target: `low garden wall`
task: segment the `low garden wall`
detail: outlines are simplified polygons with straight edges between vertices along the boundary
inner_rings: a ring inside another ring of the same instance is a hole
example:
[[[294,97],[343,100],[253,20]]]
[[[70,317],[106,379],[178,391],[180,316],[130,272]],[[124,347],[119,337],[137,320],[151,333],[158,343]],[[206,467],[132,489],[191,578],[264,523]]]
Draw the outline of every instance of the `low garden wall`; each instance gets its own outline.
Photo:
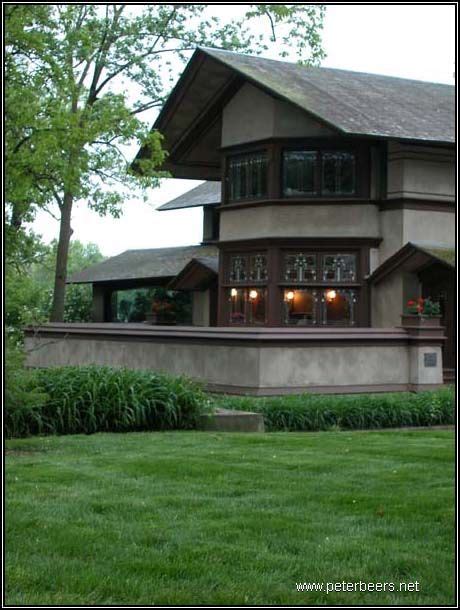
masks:
[[[162,371],[176,375],[185,375],[203,382],[209,390],[239,394],[272,395],[303,392],[344,393],[392,391],[417,391],[436,388],[442,384],[442,353],[443,333],[441,327],[359,328],[239,328],[155,327],[142,324],[60,324],[55,323],[26,329],[27,366],[45,367],[94,364]]]

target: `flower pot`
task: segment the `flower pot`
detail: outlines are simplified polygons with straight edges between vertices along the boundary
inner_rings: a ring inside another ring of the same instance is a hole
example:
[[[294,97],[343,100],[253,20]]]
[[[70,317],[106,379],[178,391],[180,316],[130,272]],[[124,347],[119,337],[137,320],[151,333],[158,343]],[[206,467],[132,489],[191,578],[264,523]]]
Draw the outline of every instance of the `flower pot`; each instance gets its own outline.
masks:
[[[402,322],[402,326],[407,327],[439,327],[441,324],[441,315],[431,316],[424,316],[416,314],[404,314],[401,316]]]

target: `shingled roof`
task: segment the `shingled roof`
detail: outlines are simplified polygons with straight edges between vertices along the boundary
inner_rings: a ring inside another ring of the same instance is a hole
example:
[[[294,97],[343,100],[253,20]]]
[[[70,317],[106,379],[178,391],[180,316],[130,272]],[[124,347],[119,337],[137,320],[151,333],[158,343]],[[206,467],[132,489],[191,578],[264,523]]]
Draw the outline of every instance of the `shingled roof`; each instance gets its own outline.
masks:
[[[449,143],[455,142],[455,86],[387,76],[328,68],[308,67],[288,62],[268,59],[202,47],[202,52],[231,68],[254,83],[294,104],[345,134]]]
[[[201,184],[178,197],[158,207],[156,211],[161,211],[181,209],[193,207],[216,205],[221,202],[221,182],[208,181]]]
[[[95,283],[134,280],[161,279],[171,278],[175,276],[194,258],[204,259],[217,268],[218,250],[215,246],[186,246],[180,247],[134,250],[128,250],[75,274],[69,278],[68,283]],[[210,259],[215,259],[212,264]]]

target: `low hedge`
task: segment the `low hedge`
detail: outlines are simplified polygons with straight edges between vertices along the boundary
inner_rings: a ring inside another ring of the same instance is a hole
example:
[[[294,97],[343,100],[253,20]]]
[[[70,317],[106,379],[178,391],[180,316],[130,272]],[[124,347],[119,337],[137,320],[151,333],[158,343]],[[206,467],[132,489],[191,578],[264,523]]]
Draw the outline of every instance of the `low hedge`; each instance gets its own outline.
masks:
[[[58,367],[34,371],[32,377],[25,372],[29,390],[40,396],[40,400],[26,402],[19,400],[6,401],[6,434],[10,437],[20,437],[37,434],[60,434],[93,433],[102,431],[121,432],[147,430],[189,429],[196,427],[197,417],[209,408],[209,400],[199,384],[185,378],[150,372],[94,366],[80,367]]]
[[[231,409],[258,412],[263,414],[265,424],[267,431],[315,431],[337,429],[371,429],[416,426],[449,425],[454,423],[454,408],[455,404],[453,387],[446,387],[438,390],[418,393],[397,393],[338,395],[320,395],[306,394],[293,396],[260,398],[228,396],[215,398],[216,406]]]

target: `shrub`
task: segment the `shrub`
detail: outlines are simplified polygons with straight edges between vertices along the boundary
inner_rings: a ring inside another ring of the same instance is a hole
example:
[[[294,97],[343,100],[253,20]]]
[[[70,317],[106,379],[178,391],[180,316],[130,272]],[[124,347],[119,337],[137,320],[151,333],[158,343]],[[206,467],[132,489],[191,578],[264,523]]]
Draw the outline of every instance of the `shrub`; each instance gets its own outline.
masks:
[[[47,397],[32,414],[14,404],[6,428],[7,436],[21,436],[40,433],[45,434],[60,434],[91,433],[103,431],[120,432],[147,430],[189,429],[195,427],[199,415],[205,411],[209,403],[199,384],[182,377],[175,378],[159,373],[93,366],[81,367],[62,367],[37,370],[35,374],[36,389]]]
[[[6,432],[8,436],[22,436],[27,435],[30,429],[41,430],[41,411],[49,398],[40,388],[37,376],[37,372],[24,368],[24,355],[20,347],[8,340],[6,348],[5,369],[5,401],[4,405],[5,423]]]
[[[454,390],[450,386],[438,390],[418,393],[393,393],[350,395],[317,395],[305,394],[297,396],[263,398],[241,397],[215,397],[216,406],[233,409],[259,412],[263,414],[267,431],[314,431],[335,429],[364,429],[415,426],[445,425],[454,423]]]

